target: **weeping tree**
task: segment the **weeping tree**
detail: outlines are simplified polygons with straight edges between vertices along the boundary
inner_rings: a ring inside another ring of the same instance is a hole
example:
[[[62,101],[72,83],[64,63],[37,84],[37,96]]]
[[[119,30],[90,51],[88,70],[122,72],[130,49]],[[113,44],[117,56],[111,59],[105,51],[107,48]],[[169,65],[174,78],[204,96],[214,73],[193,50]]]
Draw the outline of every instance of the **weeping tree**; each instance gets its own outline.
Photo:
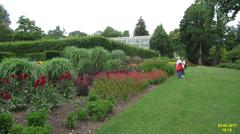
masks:
[[[186,55],[189,60],[194,63],[201,65],[205,62],[207,63],[208,61],[209,50],[210,50],[213,39],[214,40],[212,32],[212,20],[213,14],[212,16],[211,8],[208,6],[203,2],[195,2],[197,3],[191,5],[186,11],[184,16],[180,24],[180,35],[181,41],[185,44],[186,48]]]

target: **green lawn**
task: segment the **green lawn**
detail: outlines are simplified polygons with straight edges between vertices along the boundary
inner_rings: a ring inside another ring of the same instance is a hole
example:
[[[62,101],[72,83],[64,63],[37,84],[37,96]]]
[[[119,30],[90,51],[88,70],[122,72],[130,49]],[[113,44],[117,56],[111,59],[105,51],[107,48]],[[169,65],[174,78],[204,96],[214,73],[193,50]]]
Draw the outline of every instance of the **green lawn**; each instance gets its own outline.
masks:
[[[162,84],[155,90],[134,104],[130,105],[125,111],[113,118],[96,131],[96,134],[229,134],[240,134],[240,71],[220,68],[198,67],[188,68],[186,72],[186,77],[182,79],[178,79],[174,77],[169,79],[168,81]],[[229,123],[233,124],[237,123],[237,127],[232,129],[232,132],[223,132],[221,128],[217,128],[218,124],[229,124]]]

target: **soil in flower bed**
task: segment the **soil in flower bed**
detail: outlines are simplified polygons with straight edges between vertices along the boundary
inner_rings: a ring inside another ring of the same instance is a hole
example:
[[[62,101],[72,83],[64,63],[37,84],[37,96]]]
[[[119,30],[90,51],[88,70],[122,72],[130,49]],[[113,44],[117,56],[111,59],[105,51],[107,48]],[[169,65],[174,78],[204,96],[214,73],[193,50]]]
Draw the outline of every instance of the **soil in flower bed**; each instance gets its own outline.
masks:
[[[72,103],[68,103],[64,104],[53,111],[49,114],[49,124],[51,125],[53,132],[53,134],[90,134],[92,133],[105,122],[109,120],[112,117],[124,110],[127,106],[132,104],[142,97],[148,93],[152,91],[157,87],[155,86],[150,86],[143,91],[143,92],[136,96],[130,97],[129,97],[127,101],[118,101],[117,105],[112,113],[103,121],[102,122],[90,121],[81,122],[77,123],[76,128],[72,129],[68,129],[64,126],[63,122],[67,114],[75,110],[74,104]],[[17,123],[24,124],[26,124],[26,111],[21,111],[23,112],[19,112],[13,113],[13,114]]]

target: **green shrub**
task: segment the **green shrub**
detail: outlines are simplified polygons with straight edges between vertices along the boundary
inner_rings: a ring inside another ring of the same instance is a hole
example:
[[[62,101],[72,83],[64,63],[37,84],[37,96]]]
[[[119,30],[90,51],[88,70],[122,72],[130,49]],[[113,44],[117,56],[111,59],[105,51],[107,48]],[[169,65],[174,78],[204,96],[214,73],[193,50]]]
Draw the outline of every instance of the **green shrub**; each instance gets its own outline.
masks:
[[[124,51],[120,50],[113,50],[111,53],[113,59],[116,59],[123,60],[125,57],[126,56]]]
[[[44,127],[34,126],[24,127],[24,128],[21,133],[18,134],[52,134],[51,129],[50,127],[45,125]]]
[[[8,134],[8,133],[10,130],[13,124],[13,118],[11,114],[9,113],[0,113],[0,134]]]
[[[99,100],[95,101],[88,101],[86,105],[87,112],[91,119],[98,121],[100,121],[104,119],[104,117],[106,117],[109,112],[112,111],[113,107],[113,105],[110,101],[104,100]]]
[[[27,53],[33,53],[42,52],[45,50],[63,50],[65,47],[70,46],[75,46],[81,48],[93,48],[97,46],[100,46],[110,51],[118,49],[122,50],[127,54],[125,55],[134,56],[138,56],[143,58],[147,58],[154,57],[158,56],[158,53],[154,51],[147,49],[140,48],[124,44],[124,43],[119,42],[107,39],[103,37],[89,36],[88,37],[78,38],[68,38],[53,40],[54,39],[48,40],[27,41],[25,41],[0,43],[0,50],[4,52],[10,52],[15,53],[18,55],[23,55]]]
[[[107,68],[107,71],[116,71],[121,70],[122,66],[121,68],[122,61],[118,59],[111,59],[107,61],[107,66],[106,64]]]
[[[77,116],[77,120],[80,121],[85,121],[87,118],[88,117],[87,110],[85,108],[81,109],[83,108],[79,109],[76,111]]]
[[[44,56],[46,60],[54,58],[62,56],[61,55],[61,51],[57,50],[45,50],[44,53],[45,56]]]
[[[102,71],[108,67],[106,67],[107,61],[110,57],[110,53],[106,50],[100,47],[97,47],[93,49],[91,53],[90,59],[89,59],[92,71],[95,72]]]
[[[31,62],[26,59],[18,58],[10,58],[2,61],[2,63],[0,63],[0,78],[11,78],[9,77],[13,74],[25,74],[29,75],[29,79],[33,80],[37,79],[37,76],[39,72],[39,69],[35,63]]]
[[[11,129],[10,132],[10,134],[21,134],[24,128],[25,127],[19,124],[14,124]]]
[[[91,91],[87,98],[87,101],[96,101],[100,99],[98,95],[96,93],[92,92]]]
[[[148,60],[144,60],[144,62],[140,64],[140,66],[141,70],[147,72],[152,71],[156,69],[165,71],[170,76],[175,74],[175,65],[168,64],[168,60],[156,59],[146,59]]]
[[[107,114],[106,104],[101,100],[96,100],[98,101],[88,101],[86,105],[87,110],[88,114],[89,115],[91,119],[98,121],[100,121],[104,119],[104,118]]]
[[[7,52],[0,52],[0,61],[5,58],[8,58],[16,56],[16,54],[15,53]]]
[[[45,88],[37,89],[37,91],[38,93],[34,95],[31,101],[30,105],[31,105],[28,111],[32,112],[42,110],[44,109],[48,111],[49,112],[53,109],[57,107],[60,103],[62,98],[61,97],[59,93],[58,94],[58,89],[55,87],[49,84],[44,87]]]
[[[116,98],[113,97],[113,96],[109,96],[105,99],[109,101],[114,105],[118,104],[117,103]]]
[[[240,58],[239,60],[235,60],[235,62],[233,63],[240,64]]]
[[[62,58],[53,58],[55,59],[51,59],[45,62],[44,63],[42,67],[43,71],[48,77],[49,80],[54,81],[58,81],[60,78],[60,76],[67,72],[70,72],[70,74],[73,70],[73,66],[69,61],[69,60]]]
[[[84,63],[82,63],[84,59],[89,59],[90,55],[90,51],[86,49],[82,48],[81,49],[74,46],[70,46],[72,47],[66,47],[63,51],[63,56],[68,59],[71,61],[69,62],[72,62],[75,67],[81,66],[79,64],[83,65],[82,64]]]
[[[74,112],[71,112],[70,114],[69,112],[64,120],[64,123],[67,128],[75,128],[78,118],[78,114]]]
[[[28,53],[27,55],[26,53],[26,57],[27,57],[34,61],[44,61],[45,59],[45,54],[43,53]]]
[[[227,57],[233,61],[238,60],[236,59],[240,59],[240,45],[236,47],[230,51],[227,55]]]
[[[42,127],[47,124],[47,118],[48,120],[47,113],[47,112],[43,110],[35,112],[33,112],[28,114],[27,117],[27,122],[28,126],[35,126]]]

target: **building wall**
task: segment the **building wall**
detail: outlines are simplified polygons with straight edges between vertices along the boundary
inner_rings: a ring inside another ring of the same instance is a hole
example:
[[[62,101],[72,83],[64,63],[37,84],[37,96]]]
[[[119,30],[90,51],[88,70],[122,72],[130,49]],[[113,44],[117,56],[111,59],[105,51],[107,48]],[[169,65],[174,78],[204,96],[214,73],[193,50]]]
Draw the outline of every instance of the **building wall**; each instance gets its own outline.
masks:
[[[109,38],[111,39],[125,43],[131,45],[144,48],[149,49],[150,47],[150,40],[151,36],[135,36],[133,37],[121,37]]]

